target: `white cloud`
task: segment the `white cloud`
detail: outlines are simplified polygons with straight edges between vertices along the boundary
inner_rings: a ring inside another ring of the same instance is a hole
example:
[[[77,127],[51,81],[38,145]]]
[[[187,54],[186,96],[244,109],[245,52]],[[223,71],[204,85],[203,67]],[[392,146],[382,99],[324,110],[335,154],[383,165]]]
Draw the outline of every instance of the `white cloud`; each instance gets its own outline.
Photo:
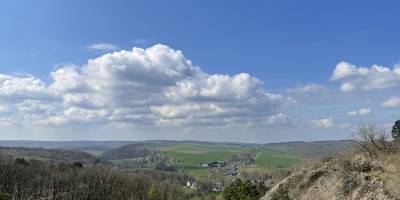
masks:
[[[0,105],[0,113],[6,113],[10,111],[9,107],[5,105]]]
[[[337,64],[337,65],[331,77],[331,81],[340,81],[341,83],[340,89],[344,92],[348,92],[356,90],[366,90],[381,89],[394,88],[399,86],[400,82],[400,66],[396,65],[393,69],[377,65],[374,65],[369,68],[363,67],[358,67],[349,63],[345,62],[341,62]]]
[[[316,127],[321,128],[330,128],[334,126],[334,122],[332,118],[324,118],[320,119],[314,119],[310,121],[311,124]]]
[[[286,124],[288,119],[287,115],[280,113],[276,113],[278,114],[274,114],[266,117],[266,121],[267,125],[279,125]]]
[[[113,51],[114,51],[118,49],[118,46],[114,44],[110,43],[93,43],[95,44],[91,44],[85,47],[89,50],[100,51],[102,52]]]
[[[68,65],[61,68],[60,68],[53,72],[51,72],[51,76],[53,79],[53,83],[49,86],[49,90],[53,93],[58,94],[63,94],[67,92],[79,89],[83,85],[83,81],[81,76],[77,70],[78,67],[73,65]]]
[[[16,124],[17,122],[14,118],[10,117],[0,117],[0,126],[11,126]]]
[[[269,93],[264,90],[262,81],[250,76],[249,74],[242,73],[232,76],[215,74],[213,75],[203,74],[187,79],[178,82],[176,87],[169,88],[165,94],[170,101],[170,105],[157,106],[151,107],[153,111],[163,118],[175,118],[170,120],[180,121],[184,118],[190,117],[192,119],[197,119],[200,123],[200,119],[215,118],[217,117],[222,119],[226,122],[241,117],[241,123],[250,123],[261,122],[260,118],[270,115],[277,112],[282,108],[295,102],[292,98],[285,97],[279,94]]]
[[[0,97],[7,98],[14,98],[12,99],[21,98],[40,98],[48,95],[48,92],[45,83],[39,79],[35,78],[31,76],[22,76],[10,75],[0,74]]]
[[[361,109],[353,111],[349,111],[347,114],[347,115],[352,116],[363,116],[368,115],[372,113],[372,110],[369,108],[361,108]]]
[[[164,45],[158,44],[146,49],[140,48],[134,48],[130,51],[124,50],[106,54],[90,60],[83,66],[66,65],[51,72],[52,82],[47,85],[39,79],[29,76],[22,76],[0,75],[0,95],[7,95],[13,98],[20,96],[16,101],[12,101],[16,108],[10,115],[18,119],[24,119],[20,122],[45,125],[54,125],[90,123],[98,124],[123,123],[135,126],[156,126],[215,127],[220,127],[236,125],[276,125],[286,121],[287,116],[280,113],[280,109],[294,104],[296,100],[276,93],[267,92],[262,81],[245,73],[233,75],[211,74],[204,73],[179,51]],[[97,49],[102,46],[91,46]]]
[[[310,84],[303,85],[299,85],[293,88],[290,88],[286,91],[290,92],[299,93],[313,93],[325,91],[325,86],[317,84],[310,83]]]
[[[381,104],[383,108],[384,107],[400,107],[400,97],[396,96],[392,96]]]
[[[16,104],[16,108],[17,108],[19,112],[26,113],[50,113],[54,108],[53,106],[47,103],[44,103],[39,100],[33,100],[27,99],[29,100],[24,100],[21,102]]]

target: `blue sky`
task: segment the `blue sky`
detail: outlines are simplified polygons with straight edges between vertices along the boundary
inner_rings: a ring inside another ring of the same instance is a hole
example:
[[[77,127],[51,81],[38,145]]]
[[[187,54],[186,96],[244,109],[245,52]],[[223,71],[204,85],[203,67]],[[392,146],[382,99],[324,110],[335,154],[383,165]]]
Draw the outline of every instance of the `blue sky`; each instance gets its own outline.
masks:
[[[260,112],[257,116],[269,117],[281,113],[289,123],[283,131],[277,127],[260,126],[256,123],[246,130],[222,129],[190,131],[196,127],[192,124],[163,127],[153,126],[126,128],[120,129],[121,134],[109,134],[104,127],[110,122],[76,122],[61,126],[38,125],[31,134],[20,135],[26,131],[7,125],[9,132],[3,139],[107,139],[211,139],[205,132],[223,132],[210,140],[242,140],[247,137],[249,141],[269,141],[340,139],[348,137],[355,125],[362,122],[374,122],[387,125],[398,116],[397,112],[383,107],[383,101],[394,100],[390,107],[397,108],[396,99],[398,90],[394,67],[400,60],[398,13],[399,2],[395,1],[255,1],[249,2],[237,1],[51,1],[2,1],[0,7],[0,74],[24,76],[30,76],[42,81],[48,88],[54,81],[53,71],[71,65],[81,76],[89,59],[99,58],[108,52],[131,51],[133,47],[150,48],[157,44],[162,44],[171,49],[178,50],[207,76],[218,74],[234,79],[235,75],[245,73],[263,82],[262,89],[298,101],[290,107],[282,106],[287,103],[282,100],[280,109]],[[20,120],[21,116],[16,117],[19,103],[24,101],[55,105],[53,116],[59,116],[62,110],[68,110],[64,96],[38,97],[11,98],[9,93],[1,100],[8,111],[3,116],[5,122],[11,116]],[[336,80],[330,80],[341,61],[345,61],[349,69],[364,67],[371,69],[374,64],[393,70],[393,74],[375,75],[365,75],[361,71],[357,77],[344,76]],[[330,134],[320,135],[327,130],[314,129],[305,125],[323,119],[334,122],[344,129],[336,134],[332,125],[326,125],[332,129]],[[361,81],[376,85],[382,78],[386,78],[382,87],[363,87]],[[293,91],[307,86],[315,92],[305,95]],[[350,92],[343,92],[340,86],[350,82],[355,89]],[[361,119],[353,119],[362,108],[371,110]],[[228,119],[220,116],[219,120],[228,121],[245,115],[239,112]],[[159,102],[145,107],[154,111],[155,106],[167,106]],[[236,124],[254,122],[254,119],[236,120]],[[97,135],[86,129],[88,125],[96,127],[90,129],[102,133]],[[190,105],[201,105],[191,99],[184,102]],[[304,133],[292,136],[300,127]],[[225,104],[217,106],[228,109],[233,106]],[[283,134],[274,135],[275,128]],[[97,44],[102,48],[89,48]],[[209,101],[207,106],[218,104]],[[168,106],[179,104],[169,102]],[[89,93],[80,91],[79,95]],[[113,107],[106,112],[117,109]],[[147,132],[158,132],[151,135]],[[137,74],[131,78],[139,78]],[[130,110],[135,106],[129,105]]]

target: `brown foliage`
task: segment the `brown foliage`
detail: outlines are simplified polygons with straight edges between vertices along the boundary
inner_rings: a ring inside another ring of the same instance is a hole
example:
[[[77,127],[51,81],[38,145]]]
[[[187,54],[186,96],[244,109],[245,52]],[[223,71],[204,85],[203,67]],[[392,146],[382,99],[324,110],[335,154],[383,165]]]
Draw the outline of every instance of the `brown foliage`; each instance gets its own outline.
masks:
[[[366,153],[369,157],[374,158],[380,155],[381,154],[386,155],[392,151],[394,150],[390,141],[388,141],[388,136],[385,129],[378,127],[374,125],[360,125],[355,135],[356,139],[355,141],[357,145],[360,152]]]

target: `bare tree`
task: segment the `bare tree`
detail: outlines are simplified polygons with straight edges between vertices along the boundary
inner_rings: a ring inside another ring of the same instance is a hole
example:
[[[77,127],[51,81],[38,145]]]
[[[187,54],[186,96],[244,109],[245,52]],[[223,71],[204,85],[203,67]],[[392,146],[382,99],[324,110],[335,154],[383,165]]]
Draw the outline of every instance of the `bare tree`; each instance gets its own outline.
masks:
[[[380,154],[384,154],[384,155],[388,154],[391,150],[391,145],[389,141],[388,140],[388,136],[385,129],[377,126],[375,125],[368,124],[366,125],[360,125],[357,132],[355,134],[355,140],[357,144],[360,151],[368,154],[368,156],[372,157],[376,157]]]

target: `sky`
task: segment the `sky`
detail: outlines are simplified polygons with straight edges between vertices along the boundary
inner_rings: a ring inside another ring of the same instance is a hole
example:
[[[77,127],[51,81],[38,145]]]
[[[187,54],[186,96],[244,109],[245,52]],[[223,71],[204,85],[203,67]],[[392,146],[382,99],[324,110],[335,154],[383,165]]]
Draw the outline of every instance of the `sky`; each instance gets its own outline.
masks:
[[[399,118],[400,98],[399,90],[400,78],[400,44],[398,20],[399,1],[297,1],[291,0],[261,1],[213,1],[209,0],[133,1],[86,1],[46,0],[28,1],[15,0],[0,2],[0,139],[51,140],[150,140],[154,139],[253,142],[258,143],[347,139],[352,138],[359,124],[374,124],[384,127],[390,132],[391,125]]]

